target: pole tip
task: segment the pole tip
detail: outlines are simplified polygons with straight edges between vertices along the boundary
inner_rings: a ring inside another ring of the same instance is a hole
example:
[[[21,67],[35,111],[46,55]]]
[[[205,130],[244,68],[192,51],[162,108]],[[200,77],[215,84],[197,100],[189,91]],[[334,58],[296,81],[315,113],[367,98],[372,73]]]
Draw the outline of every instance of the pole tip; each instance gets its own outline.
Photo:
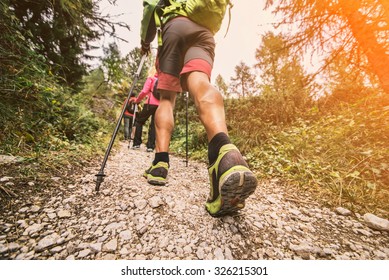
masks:
[[[96,175],[96,184],[95,191],[98,192],[100,188],[101,183],[104,181],[105,174],[104,174],[100,172],[97,174]]]

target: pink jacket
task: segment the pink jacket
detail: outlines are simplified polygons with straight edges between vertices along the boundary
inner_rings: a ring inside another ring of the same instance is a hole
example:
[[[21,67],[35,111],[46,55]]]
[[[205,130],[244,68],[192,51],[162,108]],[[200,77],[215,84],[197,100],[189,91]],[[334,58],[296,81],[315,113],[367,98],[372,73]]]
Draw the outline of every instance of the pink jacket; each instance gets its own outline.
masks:
[[[152,93],[157,76],[158,78],[157,74],[153,77],[148,77],[145,82],[142,90],[139,94],[135,102],[138,103],[146,97],[147,97],[147,101],[146,99],[145,104],[155,105],[158,106],[159,104],[159,100],[154,97]]]

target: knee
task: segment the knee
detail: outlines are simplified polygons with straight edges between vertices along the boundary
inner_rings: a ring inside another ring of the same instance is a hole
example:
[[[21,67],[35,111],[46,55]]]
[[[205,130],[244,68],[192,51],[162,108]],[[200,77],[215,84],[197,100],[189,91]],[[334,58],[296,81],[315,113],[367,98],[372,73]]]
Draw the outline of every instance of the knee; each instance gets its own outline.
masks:
[[[197,95],[197,99],[195,95],[195,97],[198,101],[199,106],[208,104],[217,105],[223,104],[223,100],[222,96],[219,91],[210,84],[206,87],[203,87],[203,89],[202,93]]]

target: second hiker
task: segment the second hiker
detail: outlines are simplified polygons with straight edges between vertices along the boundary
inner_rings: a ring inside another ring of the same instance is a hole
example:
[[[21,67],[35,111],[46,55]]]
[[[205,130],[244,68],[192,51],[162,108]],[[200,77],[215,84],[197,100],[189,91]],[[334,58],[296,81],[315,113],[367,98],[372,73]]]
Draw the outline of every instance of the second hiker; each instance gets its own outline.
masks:
[[[153,67],[152,69],[149,70],[148,77],[145,82],[142,90],[135,101],[138,105],[146,97],[143,108],[137,115],[135,122],[135,136],[133,144],[133,149],[139,149],[142,142],[142,136],[143,126],[147,120],[151,117],[148,132],[148,138],[146,146],[148,152],[152,152],[155,148],[155,129],[154,118],[155,112],[159,105],[159,101],[156,96],[156,93],[153,94],[154,89],[155,91],[158,79],[158,75]]]

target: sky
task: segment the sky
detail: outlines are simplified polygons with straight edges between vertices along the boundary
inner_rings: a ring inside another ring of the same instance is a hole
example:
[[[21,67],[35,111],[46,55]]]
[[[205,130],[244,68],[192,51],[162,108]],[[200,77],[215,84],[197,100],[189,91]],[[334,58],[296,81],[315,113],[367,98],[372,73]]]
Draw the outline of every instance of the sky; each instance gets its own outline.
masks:
[[[227,10],[222,27],[215,37],[216,45],[214,66],[212,76],[213,82],[219,73],[227,83],[235,73],[235,66],[243,62],[251,68],[255,63],[255,51],[260,45],[261,39],[265,32],[273,29],[271,23],[275,22],[274,16],[268,11],[263,11],[265,1],[253,0],[233,0],[234,7],[231,10],[231,21],[227,35],[225,36],[227,29],[229,17]],[[107,0],[102,0],[100,6],[101,11],[114,17],[115,21],[124,21],[130,26],[131,32],[122,28],[117,30],[118,35],[128,41],[128,43],[117,41],[121,54],[125,55],[136,47],[140,47],[140,24],[143,11],[142,0],[117,0],[116,6],[109,4]],[[107,46],[114,39],[105,37],[100,43],[100,49],[94,54],[101,55],[103,46]],[[152,46],[157,47],[156,39]]]

